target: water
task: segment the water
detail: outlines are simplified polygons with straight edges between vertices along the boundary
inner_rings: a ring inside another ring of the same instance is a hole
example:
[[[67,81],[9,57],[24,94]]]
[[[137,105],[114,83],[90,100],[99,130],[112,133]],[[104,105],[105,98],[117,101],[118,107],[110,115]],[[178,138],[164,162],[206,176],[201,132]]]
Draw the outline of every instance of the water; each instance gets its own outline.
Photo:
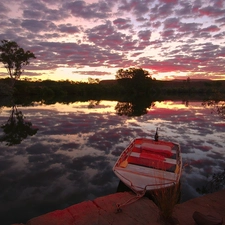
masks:
[[[160,102],[155,102],[147,108],[138,111],[147,113],[139,116],[131,116],[134,110],[130,104],[119,103],[115,101],[87,102],[76,102],[69,104],[59,104],[45,105],[37,102],[30,106],[23,107],[17,105],[17,109],[23,113],[27,122],[31,122],[33,127],[39,130],[32,136],[28,135],[20,144],[9,146],[4,142],[0,143],[0,224],[23,223],[36,216],[58,209],[62,209],[76,203],[86,200],[92,200],[98,197],[117,192],[119,181],[112,171],[112,167],[123,149],[127,146],[130,141],[137,136],[154,138],[155,127],[159,127],[159,139],[170,140],[180,143],[181,147],[184,167],[181,179],[181,202],[201,195],[201,190],[203,186],[207,190],[207,182],[211,179],[211,175],[223,172],[225,165],[225,141],[224,137],[225,127],[225,120],[211,109],[203,107],[201,102],[164,101]],[[11,113],[12,108],[3,107],[0,111],[0,124],[6,123]],[[0,136],[4,134],[1,128]]]

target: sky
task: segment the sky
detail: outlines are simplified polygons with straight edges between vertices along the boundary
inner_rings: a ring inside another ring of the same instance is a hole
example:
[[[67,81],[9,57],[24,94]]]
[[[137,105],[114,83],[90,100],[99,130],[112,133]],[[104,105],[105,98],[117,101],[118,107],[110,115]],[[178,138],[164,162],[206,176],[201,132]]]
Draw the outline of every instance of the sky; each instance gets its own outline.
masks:
[[[130,67],[140,67],[148,71],[152,77],[158,80],[185,79],[189,78],[194,79],[225,79],[225,0],[105,0],[30,0],[0,0],[0,40],[4,39],[17,42],[25,50],[31,50],[37,58],[31,61],[30,65],[25,67],[22,78],[61,80],[86,81],[90,78],[103,80],[110,79],[115,79],[116,72],[120,69],[126,69]],[[0,73],[0,79],[7,75],[5,68],[1,64]]]

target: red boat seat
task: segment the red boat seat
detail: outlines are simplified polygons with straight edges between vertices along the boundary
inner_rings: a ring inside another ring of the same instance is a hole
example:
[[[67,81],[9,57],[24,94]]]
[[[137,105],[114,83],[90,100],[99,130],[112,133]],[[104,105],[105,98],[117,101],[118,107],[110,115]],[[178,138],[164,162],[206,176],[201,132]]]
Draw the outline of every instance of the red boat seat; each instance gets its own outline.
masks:
[[[164,162],[164,157],[159,155],[153,154],[148,154],[148,155],[145,153],[141,153],[140,156],[141,157],[129,156],[127,162],[130,163],[143,166],[151,167],[159,169],[165,170],[169,169],[175,165],[168,163]]]
[[[132,152],[142,153],[140,152],[142,151],[140,147],[133,146],[135,147],[132,148]]]
[[[141,149],[142,147],[142,153],[149,153],[149,151],[153,153],[156,153],[157,155],[161,155],[165,157],[170,158],[173,154],[171,150],[171,147],[166,145],[154,145],[150,143],[143,143]]]

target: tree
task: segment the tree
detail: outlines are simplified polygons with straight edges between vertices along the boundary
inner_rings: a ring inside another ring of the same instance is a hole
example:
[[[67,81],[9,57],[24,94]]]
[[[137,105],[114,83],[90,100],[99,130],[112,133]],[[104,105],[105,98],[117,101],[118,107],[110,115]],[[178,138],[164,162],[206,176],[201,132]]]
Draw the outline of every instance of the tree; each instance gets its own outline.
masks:
[[[0,45],[0,53],[1,51],[0,58],[0,62],[2,62],[7,70],[8,74],[9,74],[12,81],[12,86],[14,86],[15,81],[19,79],[22,73],[23,72],[22,67],[29,64],[30,62],[29,60],[32,58],[36,58],[34,54],[32,52],[28,51],[25,52],[24,49],[19,46],[16,42],[12,41],[3,40],[1,41],[2,45]]]
[[[88,83],[91,84],[99,84],[100,81],[97,77],[96,79],[89,77],[88,79]]]
[[[116,78],[118,81],[123,87],[126,93],[127,94],[136,96],[146,94],[151,85],[152,81],[152,79],[148,71],[144,70],[141,68],[134,67],[130,67],[130,68],[125,70],[123,69],[119,69],[116,74]]]
[[[133,79],[142,80],[146,78],[150,78],[150,75],[148,71],[144,70],[141,68],[134,67],[130,67],[130,68],[125,70],[123,69],[119,69],[116,74],[116,79],[130,78]]]

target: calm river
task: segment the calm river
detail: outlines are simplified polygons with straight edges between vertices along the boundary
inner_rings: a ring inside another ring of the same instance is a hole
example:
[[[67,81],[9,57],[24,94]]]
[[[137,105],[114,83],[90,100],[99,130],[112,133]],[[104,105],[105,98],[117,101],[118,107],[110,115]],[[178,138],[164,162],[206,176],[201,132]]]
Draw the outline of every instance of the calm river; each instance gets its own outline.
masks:
[[[76,102],[69,104],[57,104],[47,105],[36,102],[31,106],[23,107],[17,104],[17,110],[22,112],[26,121],[31,122],[33,127],[38,129],[37,133],[24,139],[20,144],[8,146],[9,142],[5,141],[0,143],[0,223],[6,225],[13,223],[25,223],[31,218],[58,209],[62,209],[76,203],[117,192],[119,181],[112,171],[113,165],[122,151],[134,137],[148,137],[153,138],[156,128],[159,127],[159,138],[163,140],[169,140],[180,143],[181,147],[184,167],[181,179],[181,202],[202,195],[200,190],[204,187],[208,191],[213,174],[218,175],[224,171],[225,165],[225,119],[223,119],[209,107],[203,107],[201,102],[164,101],[160,102],[154,102],[151,107],[145,109],[145,114],[138,116],[132,116],[132,105],[113,101],[87,102]],[[6,124],[13,108],[2,107],[0,111],[0,124]],[[4,135],[3,129],[0,128],[0,136]]]

